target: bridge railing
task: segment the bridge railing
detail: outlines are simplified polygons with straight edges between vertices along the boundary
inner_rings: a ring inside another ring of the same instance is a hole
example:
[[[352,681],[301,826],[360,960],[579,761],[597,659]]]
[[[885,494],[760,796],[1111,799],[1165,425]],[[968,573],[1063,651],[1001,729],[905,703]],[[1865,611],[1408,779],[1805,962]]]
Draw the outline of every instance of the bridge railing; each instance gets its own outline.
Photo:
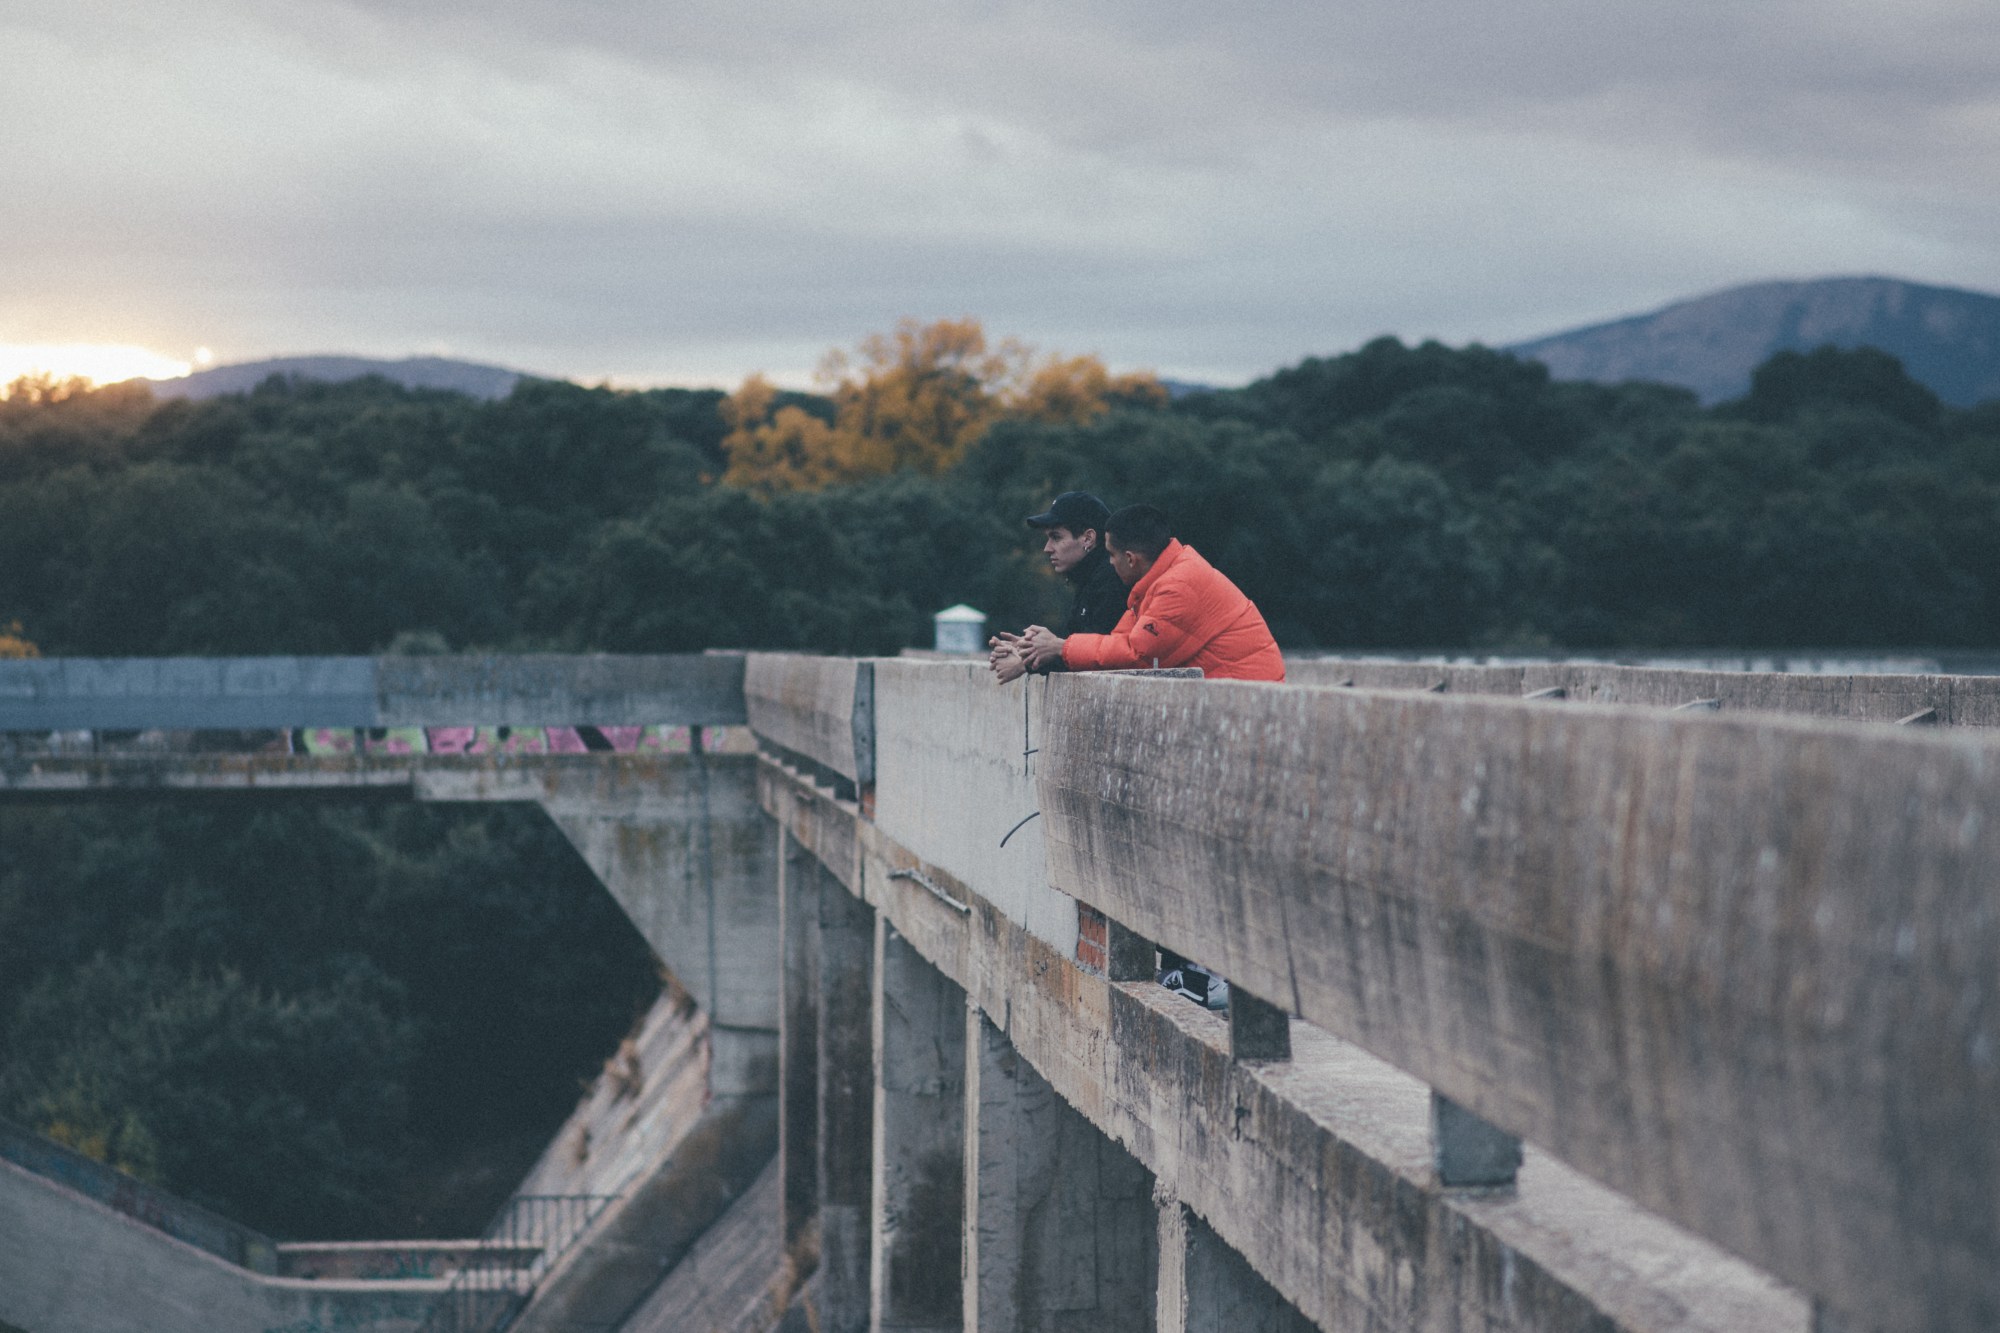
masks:
[[[1237,984],[1422,1078],[1446,1097],[1872,1326],[1907,1329],[1991,1326],[2000,1309],[2000,943],[2000,746],[1982,736],[1356,690],[1062,677],[1051,680],[1039,775],[1051,882],[1151,940],[1211,964]]]
[[[1096,909],[1118,929],[1209,964],[1235,985],[1420,1077],[1446,1098],[1807,1292],[1831,1317],[1878,1329],[1986,1327],[2000,1318],[2000,883],[2000,741],[1972,730],[1876,727],[1770,715],[1780,710],[1894,722],[1932,708],[1930,721],[1982,725],[2000,682],[1954,677],[1781,677],[1603,667],[1451,668],[1339,663],[1325,686],[1063,676],[998,690],[975,664],[877,662],[872,677],[879,828],[1062,949],[1061,900]],[[752,677],[809,668],[752,662]]]

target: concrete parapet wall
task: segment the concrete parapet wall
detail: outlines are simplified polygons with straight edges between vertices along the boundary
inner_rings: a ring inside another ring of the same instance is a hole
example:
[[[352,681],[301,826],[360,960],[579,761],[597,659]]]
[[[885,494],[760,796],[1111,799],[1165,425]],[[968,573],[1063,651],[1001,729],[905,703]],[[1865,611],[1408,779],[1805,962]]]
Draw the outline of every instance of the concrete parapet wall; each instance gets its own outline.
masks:
[[[1187,1201],[1287,1299],[1333,1333],[1479,1329],[1561,1330],[1660,1329],[1804,1333],[1805,1304],[1756,1271],[1673,1228],[1547,1157],[1533,1156],[1517,1191],[1478,1197],[1454,1196],[1439,1188],[1429,1161],[1427,1088],[1376,1059],[1301,1025],[1296,1062],[1258,1067],[1230,1060],[1225,1021],[1149,983],[1114,984],[1028,932],[972,889],[865,824],[861,830],[864,891],[902,939],[956,984],[1055,1092],[1156,1177],[1164,1194]],[[890,879],[896,868],[915,868],[967,905],[961,913],[912,878]]]
[[[790,654],[755,653],[748,655],[743,684],[745,710],[754,731],[766,742],[802,757],[851,782],[864,786],[874,781],[872,697],[874,664],[866,660]]]
[[[2000,749],[1977,736],[1362,691],[1059,676],[1051,682],[1041,786],[1053,882],[1112,917],[1424,1079],[1446,1095],[1666,1215],[1883,1329],[1986,1327],[2000,1316],[2000,989]]]
[[[1933,709],[1938,725],[2000,726],[2000,676],[1897,674],[1832,674],[1699,670],[1566,662],[1482,666],[1310,658],[1287,660],[1288,683],[1515,697],[1560,689],[1567,700],[1669,708],[1710,700],[1719,711],[1760,711],[1840,720],[1896,722]]]
[[[875,821],[883,833],[909,847],[923,849],[924,860],[978,889],[1013,920],[1066,954],[1076,947],[1076,915],[1074,901],[1050,888],[1035,778],[1042,742],[1042,715],[1048,677],[1033,677],[999,688],[983,663],[897,661],[876,664],[877,783]]]
[[[472,655],[430,657],[60,658],[0,662],[0,732],[75,729],[211,729],[428,725],[730,725],[744,722],[741,654],[646,655]]]

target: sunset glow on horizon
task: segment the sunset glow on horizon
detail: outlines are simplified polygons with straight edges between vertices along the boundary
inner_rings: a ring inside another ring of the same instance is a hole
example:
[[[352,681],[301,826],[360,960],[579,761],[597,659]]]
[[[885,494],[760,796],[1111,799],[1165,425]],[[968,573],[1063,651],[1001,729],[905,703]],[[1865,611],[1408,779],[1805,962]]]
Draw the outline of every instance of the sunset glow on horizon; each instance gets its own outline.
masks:
[[[20,377],[47,375],[60,380],[82,378],[97,386],[137,378],[160,380],[182,377],[209,360],[206,349],[198,349],[193,360],[184,360],[131,344],[22,344],[0,343],[0,392]]]

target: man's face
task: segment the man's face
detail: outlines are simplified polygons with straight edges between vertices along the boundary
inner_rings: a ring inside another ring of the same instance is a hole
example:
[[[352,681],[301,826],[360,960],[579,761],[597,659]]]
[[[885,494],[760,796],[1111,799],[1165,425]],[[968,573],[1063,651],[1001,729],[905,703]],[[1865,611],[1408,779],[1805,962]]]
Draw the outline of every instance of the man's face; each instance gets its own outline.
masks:
[[[1075,567],[1095,548],[1096,534],[1089,528],[1075,534],[1065,527],[1055,526],[1046,530],[1043,549],[1051,567],[1057,574],[1066,574]]]
[[[1137,551],[1127,550],[1107,542],[1106,549],[1110,564],[1121,580],[1129,589],[1150,569],[1150,562]]]

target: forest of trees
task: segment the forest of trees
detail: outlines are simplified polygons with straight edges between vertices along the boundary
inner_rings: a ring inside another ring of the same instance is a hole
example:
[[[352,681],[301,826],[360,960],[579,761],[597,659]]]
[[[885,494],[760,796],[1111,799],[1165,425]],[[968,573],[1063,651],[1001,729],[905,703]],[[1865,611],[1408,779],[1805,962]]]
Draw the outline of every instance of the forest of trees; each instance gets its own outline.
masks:
[[[142,390],[24,382],[0,403],[0,651],[55,654],[364,653],[405,649],[675,651],[754,646],[884,654],[927,641],[931,612],[962,600],[1009,627],[1054,615],[1064,600],[1020,518],[1071,487],[1167,509],[1184,535],[1253,596],[1287,648],[1973,647],[2000,644],[2000,402],[1954,411],[1874,350],[1781,354],[1760,369],[1746,398],[1707,409],[1676,388],[1562,383],[1500,352],[1380,340],[1348,355],[1306,360],[1241,389],[1168,397],[1149,377],[1112,377],[1092,358],[1038,358],[961,321],[900,329],[827,366],[825,394],[784,393],[755,378],[737,391],[622,392],[531,380],[497,403],[367,381],[335,385],[271,381],[249,395],[159,404]],[[0,1112],[70,1138],[284,1235],[472,1229],[658,984],[645,951],[545,820],[418,810],[163,807],[0,810]]]

